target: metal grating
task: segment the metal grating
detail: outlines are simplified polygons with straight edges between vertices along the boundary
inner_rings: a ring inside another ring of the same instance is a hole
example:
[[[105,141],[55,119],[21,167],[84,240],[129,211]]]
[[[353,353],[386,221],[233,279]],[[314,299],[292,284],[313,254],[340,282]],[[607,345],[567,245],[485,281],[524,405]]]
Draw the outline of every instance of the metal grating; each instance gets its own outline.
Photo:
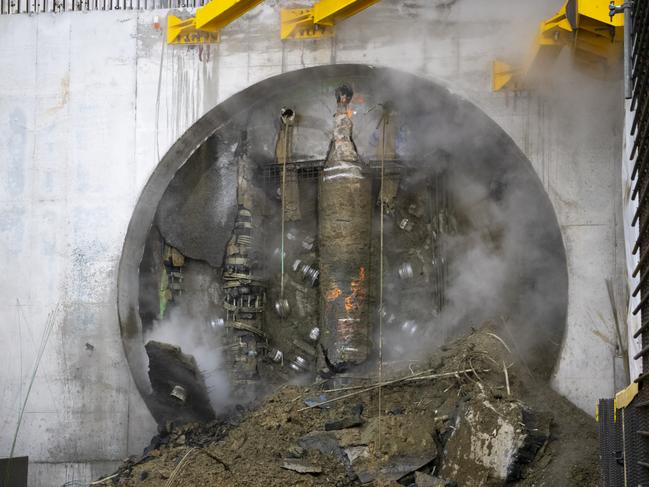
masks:
[[[286,164],[289,166],[294,166],[297,170],[299,180],[309,180],[318,179],[325,161],[323,160],[306,160]],[[273,181],[279,181],[281,174],[281,164],[275,163],[270,163],[263,166],[263,178],[266,183]],[[397,160],[384,160],[386,174],[400,173],[403,169],[403,163]],[[369,168],[375,173],[380,170],[381,165],[381,161],[377,160],[368,160],[366,162]]]
[[[636,404],[626,408],[619,413],[623,416],[624,428],[624,455],[626,479],[627,485],[632,486],[636,486],[640,483],[639,479],[642,473],[643,467],[638,464],[642,453],[642,445],[641,438],[635,432],[640,430],[639,417],[646,413],[640,409]]]
[[[298,180],[317,180],[320,174],[324,160],[315,160],[313,161],[304,161],[293,163],[287,163],[287,168],[291,168],[293,167],[297,170]],[[277,182],[281,179],[282,169],[281,164],[275,163],[263,165],[263,175],[264,181],[267,185],[271,182]]]
[[[640,296],[639,304],[633,311],[636,316],[640,312],[641,326],[633,337],[642,337],[642,350],[634,356],[634,360],[642,360],[643,372],[636,380],[639,384],[640,391],[636,399],[637,404],[634,416],[627,426],[633,425],[632,433],[634,437],[625,439],[627,459],[627,481],[632,480],[633,485],[649,485],[649,256],[649,68],[649,0],[634,0],[632,14],[625,18],[625,27],[628,31],[628,76],[627,81],[630,89],[626,96],[631,98],[630,109],[633,121],[630,128],[632,144],[630,151],[630,159],[633,166],[632,175],[633,185],[632,198],[638,202],[638,209],[632,220],[632,225],[638,228],[638,238],[633,249],[633,254],[638,256],[639,262],[632,275],[639,278],[639,284],[633,291],[633,297]]]
[[[637,481],[636,485],[643,486],[649,485],[649,434],[649,411],[646,406],[637,408],[637,412],[636,423],[632,425],[636,428],[633,432],[635,433],[634,444],[635,448],[634,451],[627,453],[629,459],[626,470],[631,471],[636,470],[633,473]],[[649,389],[645,387],[635,399],[640,403],[646,402],[647,392]]]
[[[610,466],[613,455],[613,451],[614,425],[613,421],[614,409],[614,401],[611,399],[600,399],[597,406],[599,411],[597,413],[598,419],[600,450],[599,452],[600,462],[600,467],[604,487],[613,487],[611,480],[611,473]]]
[[[619,410],[614,413],[614,435],[612,457],[610,460],[610,478],[613,485],[622,487],[625,485],[624,474],[624,453],[623,426],[624,410]]]
[[[625,487],[625,471],[624,464],[625,456],[623,452],[624,448],[623,437],[624,425],[623,427],[624,410],[615,411],[615,401],[612,399],[599,399],[597,406],[597,412],[599,432],[599,455],[601,476],[604,487]],[[632,407],[627,410],[632,414],[636,412]],[[626,485],[639,485],[637,483]],[[629,472],[627,467],[627,478]],[[634,470],[632,465],[630,470]]]
[[[97,11],[120,10],[143,10],[166,9],[195,8],[201,7],[210,0],[0,0],[0,15],[47,13],[56,13],[72,11]]]
[[[643,359],[643,369],[645,373],[637,380],[642,383],[648,378],[649,364],[649,199],[649,31],[649,0],[637,0],[634,9],[634,28],[631,34],[631,82],[632,88],[630,109],[633,115],[630,131],[633,140],[630,156],[633,165],[632,178],[634,182],[632,194],[633,199],[638,199],[638,209],[632,221],[633,226],[639,225],[639,236],[633,248],[633,254],[640,254],[639,262],[634,272],[634,276],[639,275],[639,286],[632,291],[634,296],[640,295],[640,304],[633,310],[634,314],[641,313],[641,328],[636,332],[636,336],[642,335],[642,349],[633,359]]]

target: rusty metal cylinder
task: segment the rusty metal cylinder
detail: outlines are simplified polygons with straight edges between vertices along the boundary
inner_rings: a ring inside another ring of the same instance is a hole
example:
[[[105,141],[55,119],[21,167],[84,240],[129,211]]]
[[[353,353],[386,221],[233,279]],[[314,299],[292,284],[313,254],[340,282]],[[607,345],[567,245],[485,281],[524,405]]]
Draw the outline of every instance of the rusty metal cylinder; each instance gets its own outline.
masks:
[[[322,334],[321,341],[327,352],[327,358],[334,368],[360,364],[367,359],[370,347],[369,290],[369,276],[371,225],[371,195],[372,183],[365,164],[361,162],[352,138],[352,121],[347,108],[353,94],[350,88],[343,86],[336,91],[338,104],[335,116],[333,140],[321,175],[319,193],[320,274]]]

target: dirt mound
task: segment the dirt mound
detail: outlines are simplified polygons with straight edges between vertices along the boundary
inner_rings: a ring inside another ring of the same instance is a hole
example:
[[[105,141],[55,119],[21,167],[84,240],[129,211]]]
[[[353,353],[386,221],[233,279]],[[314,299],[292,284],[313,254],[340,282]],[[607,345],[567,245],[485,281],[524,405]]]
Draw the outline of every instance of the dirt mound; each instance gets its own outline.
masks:
[[[325,383],[310,387],[284,386],[249,412],[240,408],[228,414],[227,420],[163,428],[140,458],[130,458],[117,472],[98,485],[141,486],[350,486],[354,485],[459,486],[475,487],[511,484],[520,486],[599,485],[595,421],[559,396],[517,360],[509,345],[490,329],[482,328],[432,354],[428,361],[385,363],[381,388],[375,378],[350,380],[349,386],[332,388]]]

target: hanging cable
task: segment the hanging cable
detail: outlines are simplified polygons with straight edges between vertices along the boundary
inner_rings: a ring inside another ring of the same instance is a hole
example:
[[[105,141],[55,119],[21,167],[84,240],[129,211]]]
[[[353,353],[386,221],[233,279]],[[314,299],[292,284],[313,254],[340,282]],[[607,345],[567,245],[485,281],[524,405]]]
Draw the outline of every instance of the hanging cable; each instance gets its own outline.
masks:
[[[293,109],[283,107],[281,113],[281,120],[282,128],[280,128],[276,149],[276,153],[277,159],[281,167],[281,182],[280,186],[281,200],[281,235],[280,258],[280,295],[275,304],[275,308],[277,313],[282,320],[288,316],[290,312],[290,307],[288,302],[285,298],[285,285],[286,233],[285,229],[286,217],[286,180],[287,164],[289,156],[289,144],[290,128],[294,115]]]
[[[286,170],[288,155],[289,127],[290,119],[282,117],[282,122],[284,125],[284,145],[282,155],[282,172],[281,195],[281,266],[280,289],[280,300],[284,301],[285,262],[285,223],[286,201]]]
[[[39,346],[34,364],[32,373],[19,413],[15,431],[12,440],[9,456],[9,460],[13,459],[16,444],[22,421],[34,382],[44,353],[52,331],[57,323],[58,314],[62,308],[62,304],[58,301],[53,309],[48,315]],[[5,472],[5,477],[4,484],[8,486],[8,481],[10,473],[8,467]]]
[[[287,132],[285,130],[284,135],[284,150],[282,159],[282,175],[281,198],[281,266],[280,289],[280,299],[284,300],[284,284],[285,262],[285,212],[286,198],[285,194],[286,172],[286,161],[287,157],[286,153],[288,142]]]
[[[383,306],[383,287],[384,245],[384,206],[385,202],[384,198],[385,194],[384,180],[385,170],[385,147],[386,127],[389,122],[389,112],[385,108],[382,118],[381,153],[381,182],[379,195],[380,207],[380,251],[379,274],[379,280],[380,284],[379,291],[379,352],[378,368],[379,384],[383,383],[382,375],[383,371],[383,315],[384,311]],[[378,387],[378,429],[377,448],[379,455],[381,455],[382,394],[382,386]]]

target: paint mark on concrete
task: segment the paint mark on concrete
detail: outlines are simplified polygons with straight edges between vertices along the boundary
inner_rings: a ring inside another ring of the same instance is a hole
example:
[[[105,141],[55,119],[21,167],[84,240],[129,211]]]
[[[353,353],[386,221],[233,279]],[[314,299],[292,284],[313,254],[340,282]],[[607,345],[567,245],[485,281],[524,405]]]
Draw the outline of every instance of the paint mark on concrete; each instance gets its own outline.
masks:
[[[48,109],[47,113],[52,114],[57,112],[65,107],[69,101],[70,91],[70,74],[66,73],[64,77],[61,79],[60,86],[60,93],[61,97],[59,102],[54,106]]]

